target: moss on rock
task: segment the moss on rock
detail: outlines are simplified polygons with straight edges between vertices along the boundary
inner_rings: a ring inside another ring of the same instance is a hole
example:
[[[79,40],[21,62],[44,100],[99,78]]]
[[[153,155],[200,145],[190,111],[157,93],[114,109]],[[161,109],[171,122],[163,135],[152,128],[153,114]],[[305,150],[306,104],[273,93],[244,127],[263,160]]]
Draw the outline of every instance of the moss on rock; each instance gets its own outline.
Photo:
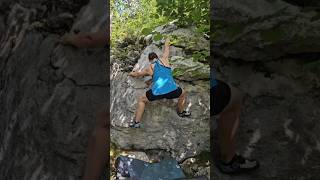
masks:
[[[209,75],[210,71],[209,65],[203,63],[198,61],[193,58],[174,57],[169,61],[171,61],[173,68],[173,76],[176,78],[183,80],[190,81],[204,79],[209,79]]]

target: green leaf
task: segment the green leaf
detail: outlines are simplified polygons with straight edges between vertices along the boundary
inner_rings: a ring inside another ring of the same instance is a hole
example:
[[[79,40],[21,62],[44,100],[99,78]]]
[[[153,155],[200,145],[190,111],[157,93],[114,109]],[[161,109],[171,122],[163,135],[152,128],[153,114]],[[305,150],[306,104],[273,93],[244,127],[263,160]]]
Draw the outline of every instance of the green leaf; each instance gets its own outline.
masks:
[[[209,54],[211,54],[207,51],[203,51],[201,52],[205,57],[209,57]]]
[[[156,33],[153,39],[156,41],[160,41],[163,37],[160,33]]]
[[[148,35],[152,33],[152,29],[148,28],[143,28],[141,32],[143,35]]]

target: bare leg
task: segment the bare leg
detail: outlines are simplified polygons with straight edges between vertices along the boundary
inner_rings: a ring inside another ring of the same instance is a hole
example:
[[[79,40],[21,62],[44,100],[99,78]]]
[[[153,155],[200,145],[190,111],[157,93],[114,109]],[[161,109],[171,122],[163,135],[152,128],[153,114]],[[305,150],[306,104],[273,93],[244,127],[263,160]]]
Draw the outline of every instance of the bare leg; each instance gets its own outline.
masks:
[[[142,118],[143,112],[144,114],[145,105],[148,101],[149,102],[146,96],[147,95],[144,95],[140,97],[138,101],[138,107],[136,111],[135,121],[138,122],[140,122]]]
[[[96,180],[101,179],[101,177],[103,170],[107,170],[107,166],[109,162],[107,152],[108,154],[108,150],[107,141],[109,135],[108,130],[108,123],[109,111],[110,110],[105,107],[101,109],[100,108],[97,114],[97,119],[98,119],[96,127],[95,127],[91,136],[89,142],[87,153],[86,166],[85,168],[83,180]]]
[[[179,97],[178,102],[178,111],[181,113],[184,109],[185,107],[186,93],[183,89],[182,91],[182,93]]]
[[[228,162],[234,157],[235,153],[235,134],[238,127],[239,122],[239,118],[241,111],[242,100],[242,96],[240,92],[236,89],[235,88],[231,88],[231,99],[229,103],[225,109],[222,113],[220,113],[218,120],[218,140],[220,149],[221,159],[226,162]]]

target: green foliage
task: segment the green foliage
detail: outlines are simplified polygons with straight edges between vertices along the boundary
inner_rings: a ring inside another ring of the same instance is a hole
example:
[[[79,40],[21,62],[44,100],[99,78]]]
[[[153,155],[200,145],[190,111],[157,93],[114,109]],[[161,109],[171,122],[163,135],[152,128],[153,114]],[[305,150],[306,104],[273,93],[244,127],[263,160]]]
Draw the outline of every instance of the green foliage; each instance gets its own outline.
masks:
[[[198,62],[207,63],[209,59],[210,54],[209,51],[204,50],[202,51],[198,51],[194,52],[192,56],[194,61]]]
[[[153,32],[152,29],[148,28],[144,28],[142,31],[142,34],[145,35],[151,35],[149,34],[153,35],[153,39],[156,41],[159,41],[163,39],[164,38],[166,37],[158,32]]]
[[[151,33],[154,28],[165,23],[169,22],[167,17],[158,14],[157,9],[157,4],[156,0],[130,0],[132,1],[124,0],[112,0],[111,3],[111,40],[112,46],[116,41],[120,41],[128,37],[134,37],[138,36],[142,34],[146,35]]]
[[[144,28],[141,32],[143,33],[141,34],[147,35],[152,33],[152,29],[150,28]]]
[[[197,27],[199,32],[206,32],[206,33],[210,31],[210,16],[209,12],[210,2],[209,0],[187,0],[189,1],[183,0],[157,0],[157,2],[158,12],[162,15],[167,17],[171,20],[173,20],[177,19],[178,21],[178,25],[182,27],[193,25]]]
[[[177,20],[177,25],[181,27],[194,25],[197,27],[197,31],[203,33],[203,32],[208,33],[210,29],[210,18],[209,13],[210,1],[206,0],[192,0],[188,1],[182,0],[111,0],[111,44],[113,48],[116,41],[120,41],[126,38],[135,37],[143,35],[153,34],[155,40],[160,40],[164,37],[159,33],[153,32],[154,28],[160,25],[164,25],[173,20]]]
[[[178,77],[184,75],[186,70],[182,68],[174,68],[173,73],[173,77],[177,78]]]
[[[154,36],[154,40],[157,41],[161,40],[163,37],[160,33],[156,33]]]

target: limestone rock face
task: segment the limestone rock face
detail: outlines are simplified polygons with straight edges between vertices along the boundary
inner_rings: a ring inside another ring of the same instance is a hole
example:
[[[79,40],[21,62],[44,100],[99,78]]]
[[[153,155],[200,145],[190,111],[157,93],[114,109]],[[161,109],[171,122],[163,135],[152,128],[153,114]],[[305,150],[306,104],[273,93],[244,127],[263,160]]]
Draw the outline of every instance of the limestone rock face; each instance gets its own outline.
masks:
[[[212,50],[218,55],[228,58],[239,59],[247,61],[266,61],[275,59],[292,54],[311,53],[320,53],[320,46],[319,42],[320,34],[318,30],[320,26],[319,16],[316,8],[307,9],[279,0],[272,1],[264,0],[250,1],[252,0],[245,0],[235,1],[229,0],[227,1],[218,1],[214,2],[213,11],[213,26],[214,31],[212,37],[213,37]]]
[[[210,69],[209,65],[204,64],[200,62],[195,61],[195,59],[193,58],[186,58],[179,56],[175,56],[171,58],[171,59],[173,70],[174,77],[175,77],[180,80],[187,81],[192,81],[204,79],[209,79],[209,75]]]
[[[142,95],[146,92],[147,88],[144,88],[144,81],[137,80],[127,76],[126,73],[120,73],[112,80],[111,95],[111,124],[113,125],[111,129],[111,140],[123,149],[147,150],[152,149],[166,150],[170,151],[177,160],[181,160],[187,157],[196,155],[204,150],[208,150],[209,146],[209,129],[208,125],[209,121],[209,94],[208,90],[209,86],[206,81],[199,81],[194,83],[198,85],[193,86],[182,82],[177,82],[181,87],[188,92],[187,104],[193,115],[189,118],[181,118],[176,114],[177,105],[177,101],[169,100],[164,100],[152,102],[147,104],[142,121],[144,126],[140,129],[132,129],[126,128],[129,121],[133,119],[138,97]],[[140,81],[142,82],[133,82],[135,81]]]
[[[124,71],[118,63],[122,63],[116,59],[112,59],[113,64],[111,76],[111,122],[112,126],[111,131],[111,141],[122,149],[131,150],[139,150],[143,151],[152,150],[167,151],[180,162],[189,157],[197,155],[204,151],[209,151],[209,139],[209,68],[207,64],[194,60],[191,55],[187,55],[187,47],[180,44],[173,44],[170,48],[170,59],[177,84],[187,92],[187,107],[192,113],[191,117],[186,118],[182,118],[177,115],[177,100],[165,100],[155,101],[147,104],[142,120],[142,129],[133,129],[127,128],[129,121],[134,118],[134,113],[137,107],[137,100],[149,89],[144,82],[152,77],[138,78],[128,77],[128,73]],[[148,58],[149,52],[156,52],[160,58],[162,55],[162,42],[156,42],[154,41],[142,50],[140,58],[137,61],[133,69],[139,71],[150,65]],[[189,32],[188,36],[195,38],[197,34],[192,28],[188,29],[178,29],[174,26],[170,25],[164,27],[160,27],[156,29],[163,33],[169,33],[183,35],[182,31]],[[205,50],[209,49],[209,40],[201,39],[207,42],[201,47],[197,50]]]
[[[107,102],[108,85],[106,81],[106,50],[102,49],[91,50],[79,49],[63,46],[58,42],[61,37],[59,33],[67,33],[73,23],[81,23],[82,19],[75,20],[82,7],[89,8],[100,1],[93,1],[88,4],[84,1],[78,4],[62,3],[66,9],[59,5],[56,10],[49,8],[53,5],[42,0],[43,6],[27,1],[23,4],[19,4],[14,1],[0,1],[1,9],[6,5],[5,13],[1,13],[0,20],[1,37],[0,64],[0,120],[0,177],[6,179],[80,179],[82,175],[85,161],[85,152],[87,145],[87,141],[95,124],[95,112],[98,104]],[[73,16],[56,16],[55,25],[50,31],[46,29],[51,23],[45,22],[37,18],[43,16],[43,11],[54,14],[68,13]],[[69,18],[70,27],[65,27],[63,22],[58,19]],[[99,24],[100,18],[93,18],[94,24]],[[4,30],[1,24],[6,25]],[[95,14],[95,10],[90,12]]]
[[[215,1],[213,23],[216,28],[216,32],[212,46],[217,77],[222,80],[242,90],[245,95],[237,141],[237,151],[245,156],[258,159],[261,164],[260,168],[253,173],[237,176],[238,180],[265,179],[319,179],[318,169],[309,167],[317,167],[317,160],[320,156],[319,142],[320,136],[320,127],[318,122],[320,118],[319,89],[320,85],[319,66],[319,30],[319,24],[317,8],[320,6],[314,1],[274,1],[260,0],[254,1],[247,0],[233,1]],[[213,179],[227,180],[231,178],[222,174],[215,168],[210,170]],[[212,145],[215,151],[217,146]],[[304,6],[304,2],[309,4]]]

